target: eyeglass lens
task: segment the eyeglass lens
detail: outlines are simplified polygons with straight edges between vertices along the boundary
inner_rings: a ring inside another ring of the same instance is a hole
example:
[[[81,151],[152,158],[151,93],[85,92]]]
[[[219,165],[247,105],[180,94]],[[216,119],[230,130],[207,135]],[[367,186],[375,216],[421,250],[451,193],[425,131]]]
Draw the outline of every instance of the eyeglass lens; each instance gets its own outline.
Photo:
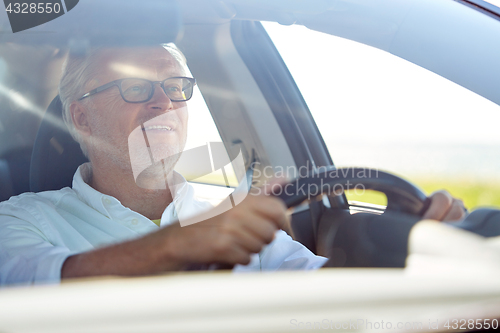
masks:
[[[127,102],[141,102],[149,100],[153,94],[154,84],[150,81],[142,79],[125,79],[121,81],[121,89],[123,97]],[[191,98],[193,90],[193,85],[191,81],[185,78],[171,78],[163,81],[163,87],[166,94],[172,101],[185,101]]]

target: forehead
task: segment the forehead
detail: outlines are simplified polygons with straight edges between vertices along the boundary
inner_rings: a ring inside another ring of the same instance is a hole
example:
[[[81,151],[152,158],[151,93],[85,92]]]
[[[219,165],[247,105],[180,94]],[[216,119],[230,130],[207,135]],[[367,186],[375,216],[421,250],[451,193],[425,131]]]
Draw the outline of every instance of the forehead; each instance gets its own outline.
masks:
[[[178,62],[167,50],[162,47],[153,47],[149,48],[131,48],[109,49],[104,50],[97,59],[98,63],[98,75],[103,76],[108,80],[113,80],[128,77],[133,77],[144,78],[154,80],[160,80],[174,76],[180,76],[184,75],[181,65]]]

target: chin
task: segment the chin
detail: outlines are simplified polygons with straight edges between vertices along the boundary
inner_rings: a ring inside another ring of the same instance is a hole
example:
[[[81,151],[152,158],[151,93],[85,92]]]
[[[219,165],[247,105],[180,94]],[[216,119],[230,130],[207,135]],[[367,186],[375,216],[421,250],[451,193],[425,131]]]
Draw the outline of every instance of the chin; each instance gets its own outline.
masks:
[[[172,171],[178,159],[178,156],[174,157],[167,158],[148,166],[141,172],[138,175],[135,179],[136,185],[144,189],[157,190],[164,190],[168,188],[167,177]]]
[[[180,143],[176,144],[168,143],[166,144],[157,144],[152,147],[148,147],[142,144],[136,145],[129,145],[130,165],[137,185],[142,188],[151,189],[167,189],[166,176],[173,171],[175,165],[179,159],[183,149],[184,145]]]

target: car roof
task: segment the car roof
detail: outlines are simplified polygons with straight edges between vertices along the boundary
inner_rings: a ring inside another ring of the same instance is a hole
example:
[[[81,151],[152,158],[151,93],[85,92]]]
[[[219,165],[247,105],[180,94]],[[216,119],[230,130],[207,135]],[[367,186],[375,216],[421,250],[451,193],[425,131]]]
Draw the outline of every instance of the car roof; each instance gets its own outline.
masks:
[[[0,19],[3,41],[24,41],[30,43],[42,43],[46,42],[72,46],[76,50],[83,50],[90,44],[142,44],[175,41],[183,32],[183,25],[213,24],[220,25],[234,20],[271,21],[287,25],[299,24],[315,30],[349,39],[381,49],[421,66],[465,87],[500,105],[500,94],[496,91],[500,83],[500,25],[491,8],[497,8],[483,1],[475,0],[475,9],[471,9],[469,1],[437,1],[407,0],[403,1],[377,0],[364,1],[356,0],[319,0],[297,1],[273,0],[186,0],[177,2],[172,0],[122,1],[116,0],[103,2],[96,0],[87,0],[78,4],[79,10],[74,10],[57,19],[26,31],[15,34],[10,33],[5,13]],[[475,10],[482,4],[485,10]],[[85,17],[94,17],[94,20],[84,20]],[[114,12],[120,13],[106,20]],[[56,35],[46,31],[57,31]],[[164,29],[154,29],[161,25]]]

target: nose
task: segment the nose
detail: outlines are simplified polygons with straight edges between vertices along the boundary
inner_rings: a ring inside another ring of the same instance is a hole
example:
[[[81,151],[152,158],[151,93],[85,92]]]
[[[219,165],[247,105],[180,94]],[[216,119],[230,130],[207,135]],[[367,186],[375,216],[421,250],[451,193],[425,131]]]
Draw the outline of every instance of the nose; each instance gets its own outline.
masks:
[[[155,87],[153,95],[150,101],[147,102],[147,108],[151,110],[152,111],[168,111],[173,110],[173,104],[172,102],[160,85],[160,83],[155,83]]]

